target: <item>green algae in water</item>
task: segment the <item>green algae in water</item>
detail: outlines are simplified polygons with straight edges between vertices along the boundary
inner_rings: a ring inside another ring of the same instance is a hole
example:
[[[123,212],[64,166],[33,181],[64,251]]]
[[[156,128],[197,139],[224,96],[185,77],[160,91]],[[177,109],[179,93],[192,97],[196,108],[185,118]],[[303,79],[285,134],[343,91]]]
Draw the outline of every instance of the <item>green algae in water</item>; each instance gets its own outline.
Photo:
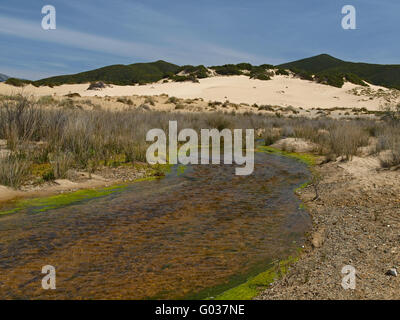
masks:
[[[295,159],[309,166],[313,166],[315,164],[316,156],[306,153],[300,153],[283,151],[279,149],[267,146],[259,146],[256,151],[259,152],[265,152],[271,154],[275,154],[284,156]]]
[[[263,291],[267,289],[272,283],[283,276],[287,272],[289,267],[299,259],[301,248],[297,248],[297,254],[294,256],[290,256],[286,259],[281,260],[276,263],[272,263],[266,271],[265,264],[253,267],[251,271],[246,274],[241,274],[232,276],[227,283],[203,290],[199,293],[187,296],[186,299],[227,300],[250,300],[257,296]],[[261,146],[256,149],[256,152],[261,152],[278,155],[294,159],[312,168],[315,164],[316,156],[308,153],[300,153],[283,151],[279,149],[267,146]],[[308,186],[311,182],[307,181],[302,184],[293,191],[296,192]],[[300,203],[299,210],[306,210],[305,204]]]
[[[298,256],[301,250],[302,249],[298,248],[298,253],[296,257],[290,256],[284,260],[280,260],[277,264],[269,268],[265,271],[254,275],[248,275],[247,280],[243,283],[240,284],[217,295],[213,300],[249,300],[259,295],[262,291],[266,289],[275,281],[283,276],[287,272],[290,265],[294,263],[299,259]],[[289,152],[266,146],[257,147],[257,152],[262,152],[279,155],[295,159],[305,164],[310,167],[315,165],[315,161],[316,157],[313,154]],[[218,292],[222,288],[232,286],[235,282],[238,283],[243,276],[235,276],[227,284],[216,287],[210,290],[208,300],[213,293],[214,292]],[[308,186],[311,182],[306,182],[295,189],[295,192],[300,190]],[[303,203],[301,203],[298,208],[304,210],[306,209]]]
[[[91,199],[102,197],[125,189],[128,185],[117,185],[113,186],[100,189],[89,189],[79,190],[74,192],[62,194],[57,195],[49,197],[37,198],[21,200],[17,200],[14,204],[15,208],[8,210],[0,211],[0,215],[4,215],[9,214],[16,213],[22,210],[27,209],[32,213],[46,212],[46,211],[59,208]]]
[[[231,276],[227,282],[213,287],[204,289],[197,293],[187,295],[184,299],[189,300],[197,300],[201,299],[210,300],[250,300],[257,296],[271,285],[275,281],[283,276],[287,271],[290,265],[296,262],[301,251],[301,248],[297,248],[296,254],[285,259],[273,262],[264,262],[252,267],[250,271],[244,274],[238,274]],[[268,266],[266,270],[266,265]]]
[[[36,213],[45,212],[49,210],[56,209],[88,200],[103,197],[124,190],[130,185],[128,184],[120,184],[98,189],[84,189],[73,192],[68,192],[66,193],[48,197],[43,197],[28,199],[13,201],[13,207],[14,208],[0,211],[0,216],[16,213],[22,210],[28,209],[32,213]],[[157,165],[154,167],[155,173],[167,174],[172,172],[171,171],[172,166],[168,164],[164,165]],[[149,181],[159,179],[159,176],[151,176],[137,179],[132,183],[136,183],[144,181]],[[184,173],[185,169],[184,165],[179,167],[177,175]]]
[[[271,261],[266,260],[261,263],[258,263],[256,268],[250,268],[251,270],[247,274],[235,275],[228,279],[229,285],[225,282],[223,286],[219,286],[217,290],[213,291],[211,290],[203,291],[204,294],[202,298],[212,297],[216,297],[216,299],[250,299],[256,295],[262,290],[266,288],[272,281],[281,274],[281,268],[279,266],[271,270]],[[170,260],[167,260],[160,264],[163,270],[168,270],[170,267]],[[176,165],[170,174],[179,175],[179,170]],[[162,291],[158,298],[164,298],[168,291]],[[275,161],[279,161],[279,159],[275,159]],[[120,194],[122,195],[126,193],[125,192]]]
[[[179,165],[177,168],[177,174],[178,176],[184,174],[186,169],[186,166],[182,165]]]
[[[216,296],[214,300],[249,300],[255,297],[260,294],[263,290],[267,289],[273,282],[284,275],[287,271],[290,265],[298,260],[298,257],[289,256],[288,259],[282,260],[272,267],[265,271],[253,277],[250,277],[246,282],[241,284],[238,286],[228,290],[219,295]]]

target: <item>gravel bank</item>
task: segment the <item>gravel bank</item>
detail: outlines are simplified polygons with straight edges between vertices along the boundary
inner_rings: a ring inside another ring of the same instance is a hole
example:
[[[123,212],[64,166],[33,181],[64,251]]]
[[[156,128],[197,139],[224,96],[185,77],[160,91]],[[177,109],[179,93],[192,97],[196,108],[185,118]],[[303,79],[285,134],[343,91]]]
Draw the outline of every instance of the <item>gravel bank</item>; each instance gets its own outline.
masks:
[[[273,283],[271,287],[261,294],[257,299],[400,299],[400,277],[388,274],[389,270],[394,268],[400,271],[400,175],[399,171],[379,170],[375,159],[366,159],[358,158],[348,163],[329,163],[315,168],[322,178],[318,187],[319,199],[313,201],[315,194],[314,186],[310,186],[300,191],[299,195],[304,202],[313,219],[313,230],[298,262],[294,264],[283,278]],[[341,271],[345,265],[352,265],[356,270],[356,289],[343,289],[341,283],[344,276]]]

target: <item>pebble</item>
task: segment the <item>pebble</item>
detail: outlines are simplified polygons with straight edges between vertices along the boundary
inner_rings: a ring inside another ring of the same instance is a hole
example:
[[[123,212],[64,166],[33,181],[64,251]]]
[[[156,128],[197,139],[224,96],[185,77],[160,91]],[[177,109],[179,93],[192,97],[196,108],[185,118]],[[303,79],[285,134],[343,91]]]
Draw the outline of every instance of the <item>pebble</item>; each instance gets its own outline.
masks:
[[[391,268],[393,269],[389,269],[386,273],[386,275],[388,275],[392,276],[397,277],[398,274],[396,268]]]

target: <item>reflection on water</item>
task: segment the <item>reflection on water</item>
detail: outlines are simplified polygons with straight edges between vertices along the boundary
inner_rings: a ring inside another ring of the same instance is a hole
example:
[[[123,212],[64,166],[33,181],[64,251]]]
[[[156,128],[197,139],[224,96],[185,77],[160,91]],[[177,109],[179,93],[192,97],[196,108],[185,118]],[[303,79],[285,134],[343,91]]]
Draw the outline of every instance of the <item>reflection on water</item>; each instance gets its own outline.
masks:
[[[307,180],[309,172],[305,166],[294,160],[266,154],[257,153],[255,169],[251,176],[234,176],[234,166],[215,165],[211,166],[201,165],[190,168],[183,174],[173,173],[164,179],[137,183],[121,192],[75,205],[42,213],[23,212],[0,218],[0,296],[6,298],[114,299],[179,298],[228,281],[234,275],[248,272],[256,264],[284,257],[301,244],[304,233],[310,224],[307,214],[299,208],[299,202],[292,190]],[[43,265],[53,265],[57,272],[57,289],[45,291],[41,287],[41,270]]]

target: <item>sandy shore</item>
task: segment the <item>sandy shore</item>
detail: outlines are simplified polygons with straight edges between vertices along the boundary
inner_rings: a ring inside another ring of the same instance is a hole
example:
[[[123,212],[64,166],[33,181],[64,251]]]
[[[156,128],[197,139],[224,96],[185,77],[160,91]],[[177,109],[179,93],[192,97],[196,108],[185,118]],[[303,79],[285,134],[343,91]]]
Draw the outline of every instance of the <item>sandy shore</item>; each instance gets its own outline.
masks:
[[[304,189],[299,193],[313,219],[313,231],[309,236],[309,240],[302,253],[299,261],[294,264],[283,278],[273,283],[271,287],[258,297],[258,299],[399,299],[400,278],[386,274],[389,269],[396,268],[400,272],[400,252],[399,239],[400,218],[399,214],[400,202],[399,197],[400,187],[399,183],[400,171],[381,170],[377,159],[373,157],[360,158],[356,157],[350,163],[338,162],[325,164],[316,168],[321,177],[318,188],[319,198],[313,202],[315,191],[313,185]],[[341,285],[343,275],[340,270],[346,265],[352,265],[356,270],[356,289],[344,290]]]
[[[165,94],[176,97],[188,99],[201,98],[207,101],[219,101],[223,102],[227,100],[234,103],[261,104],[277,105],[283,107],[292,106],[306,109],[317,108],[365,108],[369,110],[380,110],[389,100],[400,101],[400,96],[396,90],[393,95],[391,90],[381,87],[371,85],[366,94],[354,94],[365,88],[347,82],[342,88],[338,88],[287,76],[275,76],[272,80],[266,81],[251,79],[246,76],[218,76],[199,80],[199,83],[187,82],[179,83],[175,82],[157,83],[139,86],[119,86],[115,85],[101,90],[87,90],[89,84],[60,85],[53,88],[47,87],[41,87],[37,88],[31,85],[27,86],[22,89],[7,85],[3,83],[0,84],[0,94],[9,94],[21,92],[38,96],[49,95],[57,95],[61,96],[71,93],[78,93],[83,97],[97,96],[102,97],[107,96],[158,95]]]

